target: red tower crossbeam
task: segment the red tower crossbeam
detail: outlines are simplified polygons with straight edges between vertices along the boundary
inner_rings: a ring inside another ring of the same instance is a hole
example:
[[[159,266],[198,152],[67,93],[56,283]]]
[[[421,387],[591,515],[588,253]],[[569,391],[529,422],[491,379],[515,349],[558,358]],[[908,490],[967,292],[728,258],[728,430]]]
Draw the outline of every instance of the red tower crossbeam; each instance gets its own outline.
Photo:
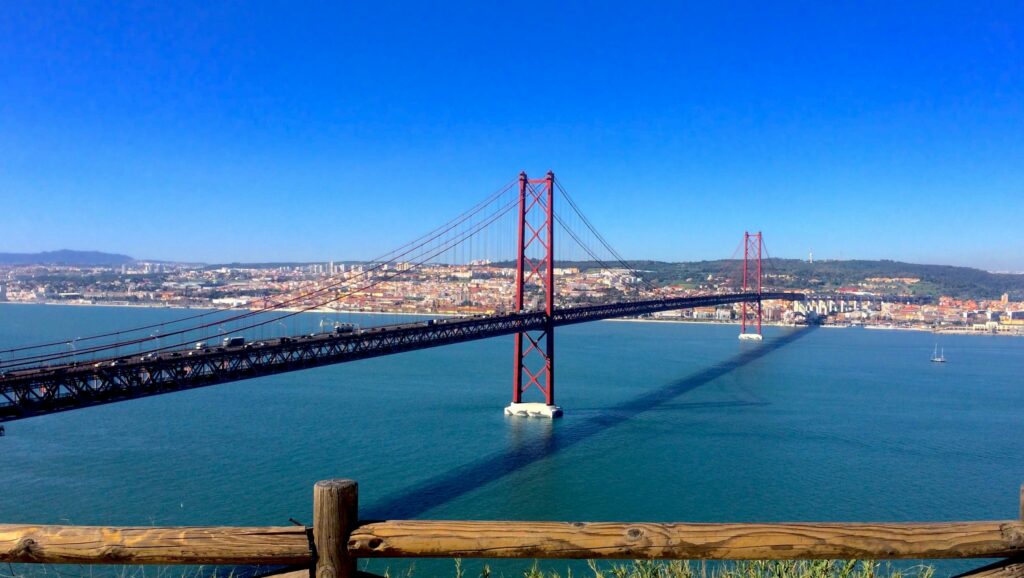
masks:
[[[541,332],[523,332],[515,334],[515,353],[513,403],[522,403],[524,393],[534,386],[541,391],[548,406],[555,405],[554,388],[554,328],[551,321],[554,310],[554,173],[549,171],[544,179],[529,180],[525,172],[520,173],[519,188],[518,250],[514,311],[520,312],[525,310],[524,295],[526,286],[533,281],[543,289],[548,324]],[[532,358],[538,358],[543,362],[539,369],[532,372],[526,361]],[[527,250],[535,246],[540,247],[541,257],[531,258]],[[542,222],[531,222],[531,216],[539,221],[538,215],[542,216]]]
[[[759,296],[762,292],[762,251],[763,243],[761,231],[754,234],[745,231],[744,238],[743,282],[742,291],[747,292],[755,291]],[[762,304],[759,298],[755,305],[743,301],[741,320],[741,334],[747,334],[748,306],[752,309],[751,313],[756,314],[757,328],[757,335],[761,335],[762,313]],[[752,260],[756,259],[756,265]]]

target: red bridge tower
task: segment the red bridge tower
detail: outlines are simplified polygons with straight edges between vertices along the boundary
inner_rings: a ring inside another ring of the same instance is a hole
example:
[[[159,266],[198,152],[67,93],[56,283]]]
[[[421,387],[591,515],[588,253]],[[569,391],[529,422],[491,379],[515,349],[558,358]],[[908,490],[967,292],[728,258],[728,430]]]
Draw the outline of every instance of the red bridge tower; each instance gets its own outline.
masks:
[[[763,243],[762,234],[760,231],[754,234],[745,231],[744,239],[743,283],[742,288],[743,293],[756,292],[758,298],[755,303],[742,302],[741,331],[738,339],[745,340],[762,340],[761,328],[762,322],[762,303],[760,297],[762,290],[762,253]],[[753,321],[752,317],[756,318],[756,333],[748,332],[748,320],[753,331]]]
[[[518,312],[526,310],[525,290],[530,283],[540,286],[544,301],[544,308],[548,322],[541,332],[522,332],[515,334],[513,392],[512,402],[504,411],[509,416],[561,418],[562,410],[555,403],[554,340],[554,327],[551,321],[554,310],[555,283],[554,278],[554,173],[549,171],[544,179],[529,179],[524,171],[519,176],[518,248],[514,310]],[[523,394],[535,387],[545,397],[543,402],[523,402]]]

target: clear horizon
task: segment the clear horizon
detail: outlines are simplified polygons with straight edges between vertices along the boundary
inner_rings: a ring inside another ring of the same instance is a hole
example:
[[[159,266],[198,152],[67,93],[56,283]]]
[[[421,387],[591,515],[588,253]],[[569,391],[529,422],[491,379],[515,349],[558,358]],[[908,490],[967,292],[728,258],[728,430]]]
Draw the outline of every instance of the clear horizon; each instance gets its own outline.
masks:
[[[604,236],[627,258],[675,261],[728,258],[744,229],[764,230],[773,254],[806,259],[877,259],[966,266],[993,271],[1024,271],[1024,238],[1019,233],[1024,204],[1024,5],[1015,2],[833,6],[787,3],[731,9],[695,4],[616,6],[525,4],[514,13],[473,3],[438,6],[309,5],[305,10],[269,2],[246,7],[197,1],[171,5],[35,2],[0,10],[0,252],[34,252],[84,246],[145,259],[210,262],[328,261],[340,255],[369,259],[449,219],[525,169],[533,175],[552,169]]]

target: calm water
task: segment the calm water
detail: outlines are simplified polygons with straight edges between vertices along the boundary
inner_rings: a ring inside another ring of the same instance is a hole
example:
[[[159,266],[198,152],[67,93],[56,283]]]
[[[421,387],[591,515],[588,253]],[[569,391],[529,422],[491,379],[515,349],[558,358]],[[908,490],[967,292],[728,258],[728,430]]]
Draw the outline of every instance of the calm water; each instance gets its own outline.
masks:
[[[559,329],[558,396],[567,416],[558,422],[504,418],[501,411],[511,395],[511,336],[225,385],[9,423],[7,437],[0,439],[0,522],[144,525],[251,524],[287,525],[289,517],[311,522],[311,486],[320,478],[347,477],[359,480],[362,511],[366,517],[660,521],[892,521],[1014,518],[1018,510],[1018,488],[1024,480],[1024,338],[940,336],[948,364],[928,362],[937,337],[927,333],[852,329],[767,329],[764,344],[738,342],[736,326],[603,322]],[[165,310],[0,305],[0,347],[195,314]],[[450,562],[418,562],[418,568],[450,570]],[[360,319],[364,324],[397,320],[373,316]],[[502,564],[507,572],[530,564]],[[314,327],[320,317],[310,316],[303,323]]]

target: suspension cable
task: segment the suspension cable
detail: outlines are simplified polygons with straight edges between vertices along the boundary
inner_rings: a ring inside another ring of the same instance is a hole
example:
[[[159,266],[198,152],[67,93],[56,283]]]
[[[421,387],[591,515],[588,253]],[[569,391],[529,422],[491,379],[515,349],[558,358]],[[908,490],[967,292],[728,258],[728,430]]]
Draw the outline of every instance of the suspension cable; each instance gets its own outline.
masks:
[[[629,271],[651,289],[656,288],[648,281],[615,250],[592,224],[559,181],[556,181],[556,186],[575,213],[579,216],[582,222],[620,265]]]
[[[223,313],[229,311],[245,308],[247,304],[209,311],[179,319],[146,325],[72,339],[22,346],[0,350],[0,353],[13,353],[82,342],[144,331],[181,323]],[[518,179],[513,179],[473,207],[444,224],[421,236],[393,250],[371,259],[370,263],[378,262],[386,257],[411,246],[420,246],[436,238],[438,231],[442,234],[471,217],[496,200],[516,183]],[[17,361],[41,357],[49,354],[16,358],[9,361]],[[214,325],[229,322],[242,317],[234,317],[217,321]],[[334,287],[347,280],[343,279],[337,283],[333,284],[327,288]],[[110,343],[110,347],[118,347],[119,343]],[[385,263],[393,262],[398,257],[393,257]],[[204,327],[196,327],[188,330],[196,330]],[[304,298],[309,295],[301,295],[297,298]],[[434,238],[426,239],[434,234]],[[309,284],[317,283],[312,280]]]
[[[324,306],[389,281],[399,276],[415,270],[432,259],[459,245],[475,235],[512,209],[518,203],[517,199],[510,202],[491,215],[469,232],[461,233],[461,237],[447,241],[445,245],[407,269],[403,269],[381,279],[375,280],[369,284],[347,292],[328,300],[319,302],[279,316],[236,329],[235,331],[242,331],[271,324]],[[109,346],[96,347],[71,353],[62,353],[49,356],[37,356],[32,360],[23,359],[4,366],[8,368],[29,365],[34,365],[49,361],[71,358],[112,348],[128,346],[158,339],[150,336]],[[214,326],[225,322],[226,320],[193,328],[189,328],[161,335],[160,339]],[[168,350],[188,344],[192,340],[187,340],[175,344],[146,350],[137,354],[152,353]],[[271,310],[270,308],[250,313],[257,315]],[[379,264],[368,272],[378,269],[385,264]],[[237,316],[243,319],[252,315]],[[422,253],[413,258],[422,257]]]
[[[158,335],[153,335],[107,344],[102,344],[71,352],[52,352],[8,360],[7,366],[24,365],[23,361],[35,361],[39,362],[79,356],[165,338],[169,336],[199,330],[250,317],[285,307],[296,302],[327,291],[353,279],[342,279],[338,281],[307,293],[301,293],[289,299],[276,303],[270,307],[255,311],[251,310],[239,315]],[[439,233],[437,228],[429,239],[423,240],[426,236],[419,238],[421,242],[386,261],[380,262],[364,271],[359,276],[367,276],[371,273],[396,261],[401,258],[435,240],[477,214],[497,197],[506,192],[514,182],[508,184],[496,194],[492,194],[485,202],[481,203],[455,220],[449,222],[449,226]],[[402,247],[409,247],[412,243],[408,243]],[[68,343],[63,341],[56,344]]]

